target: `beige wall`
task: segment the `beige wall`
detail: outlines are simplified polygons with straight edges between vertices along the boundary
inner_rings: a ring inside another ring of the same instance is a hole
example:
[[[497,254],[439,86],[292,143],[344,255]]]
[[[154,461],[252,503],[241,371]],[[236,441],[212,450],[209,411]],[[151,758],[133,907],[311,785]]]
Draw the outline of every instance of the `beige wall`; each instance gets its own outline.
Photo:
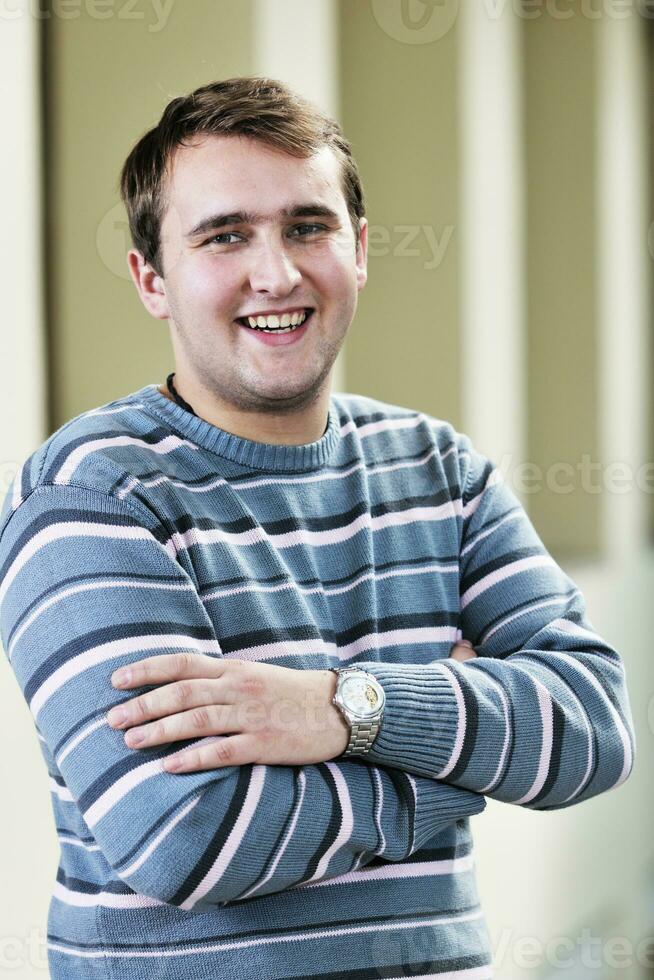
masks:
[[[39,24],[26,14],[27,0],[11,5],[18,16],[0,21],[0,100],[5,141],[0,159],[0,360],[3,369],[0,390],[1,419],[0,498],[4,494],[23,460],[47,435],[46,388],[46,352],[43,307],[42,224],[40,103],[38,86],[39,68]],[[30,713],[4,654],[0,649],[0,741],[4,750],[0,759],[0,783],[4,789],[0,836],[3,842],[0,858],[0,975],[25,980],[45,976],[39,942],[43,934],[49,894],[57,866],[57,850],[45,770]]]
[[[578,15],[564,22],[548,17],[524,21],[525,123],[527,184],[528,424],[529,459],[545,468],[558,461],[576,464],[585,452],[598,461],[598,291],[596,187],[597,67],[598,23]],[[599,536],[601,499],[576,487],[572,494],[540,492],[530,497],[530,514],[550,548],[562,559],[597,555],[601,547]]]
[[[648,256],[651,263],[650,268],[654,271],[654,143],[650,141],[647,162],[649,177],[649,191],[646,203],[646,213],[649,219],[648,238]],[[654,25],[651,24],[647,34],[647,62],[649,70],[648,82],[645,90],[648,107],[648,124],[650,133],[654,133]],[[650,459],[654,459],[654,425],[651,420],[654,420],[654,384],[649,384],[649,398],[647,403],[648,433],[648,454]],[[654,378],[654,309],[650,305],[649,323],[650,347],[647,362],[650,378]],[[654,493],[650,499],[649,512],[649,523],[648,534],[650,544],[654,544]]]
[[[372,5],[366,0],[341,0],[342,119],[363,176],[372,239],[368,284],[361,296],[357,316],[347,338],[345,364],[347,388],[396,404],[411,406],[461,425],[457,287],[458,259],[457,49],[457,24],[435,44],[403,44],[394,32],[393,0]]]
[[[460,354],[461,309],[457,299],[461,269],[462,219],[459,94],[461,17],[443,36],[430,43],[407,43],[399,18],[393,18],[396,0],[341,0],[343,120],[363,172],[369,219],[381,243],[369,260],[370,278],[346,346],[346,386],[384,399],[414,406],[463,427],[462,391],[469,374]],[[526,418],[526,459],[545,469],[557,460],[576,464],[584,452],[598,460],[597,276],[595,190],[595,132],[597,24],[580,16],[561,22],[547,16],[521,21],[523,73],[515,84],[524,82],[522,134],[525,150],[527,235],[524,268],[516,265],[515,276],[526,274],[526,401],[515,406]],[[544,490],[523,500],[547,545],[559,559],[596,556],[601,550],[599,534],[601,501],[579,489],[564,495]],[[433,251],[424,227],[436,241],[446,245],[434,269]],[[419,254],[404,255],[402,225],[414,237],[407,247]],[[470,166],[487,166],[483,158],[471,161]]]

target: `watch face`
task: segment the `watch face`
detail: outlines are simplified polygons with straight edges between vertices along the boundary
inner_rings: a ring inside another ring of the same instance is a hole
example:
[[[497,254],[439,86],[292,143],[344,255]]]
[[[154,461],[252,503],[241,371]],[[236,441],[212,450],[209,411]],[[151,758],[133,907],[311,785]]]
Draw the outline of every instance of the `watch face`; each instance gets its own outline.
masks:
[[[374,716],[379,710],[381,706],[381,698],[378,686],[373,684],[365,677],[353,675],[344,679],[341,690],[341,695],[347,709],[358,717],[363,718]]]

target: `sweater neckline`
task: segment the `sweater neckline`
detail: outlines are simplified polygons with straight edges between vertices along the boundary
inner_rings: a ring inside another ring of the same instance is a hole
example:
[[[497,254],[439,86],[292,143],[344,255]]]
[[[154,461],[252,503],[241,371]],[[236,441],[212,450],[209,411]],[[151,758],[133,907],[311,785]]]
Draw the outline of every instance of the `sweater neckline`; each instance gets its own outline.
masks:
[[[321,438],[314,442],[297,445],[262,443],[235,435],[189,412],[169,399],[159,391],[157,383],[145,386],[133,394],[132,398],[142,403],[156,418],[190,441],[222,457],[242,465],[255,469],[294,472],[319,468],[328,461],[340,440],[341,432],[339,414],[331,396],[326,429]]]

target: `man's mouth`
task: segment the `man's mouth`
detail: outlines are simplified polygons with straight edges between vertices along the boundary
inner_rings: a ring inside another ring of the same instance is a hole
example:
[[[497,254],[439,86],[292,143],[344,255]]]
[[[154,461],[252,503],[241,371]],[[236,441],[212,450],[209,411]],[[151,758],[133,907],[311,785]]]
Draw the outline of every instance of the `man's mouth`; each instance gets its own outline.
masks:
[[[304,308],[306,309],[289,314],[237,318],[236,322],[248,328],[266,333],[274,333],[278,334],[294,332],[311,317],[314,308]]]

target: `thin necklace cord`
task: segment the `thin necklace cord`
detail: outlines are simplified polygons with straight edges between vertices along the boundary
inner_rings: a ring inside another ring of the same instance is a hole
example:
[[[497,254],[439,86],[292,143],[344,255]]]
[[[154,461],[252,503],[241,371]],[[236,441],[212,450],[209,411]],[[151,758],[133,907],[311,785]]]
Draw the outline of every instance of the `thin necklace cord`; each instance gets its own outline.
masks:
[[[166,382],[168,390],[175,400],[178,405],[190,413],[197,416],[191,405],[182,398],[175,388],[173,381],[174,375],[174,371],[167,376],[167,380]]]

